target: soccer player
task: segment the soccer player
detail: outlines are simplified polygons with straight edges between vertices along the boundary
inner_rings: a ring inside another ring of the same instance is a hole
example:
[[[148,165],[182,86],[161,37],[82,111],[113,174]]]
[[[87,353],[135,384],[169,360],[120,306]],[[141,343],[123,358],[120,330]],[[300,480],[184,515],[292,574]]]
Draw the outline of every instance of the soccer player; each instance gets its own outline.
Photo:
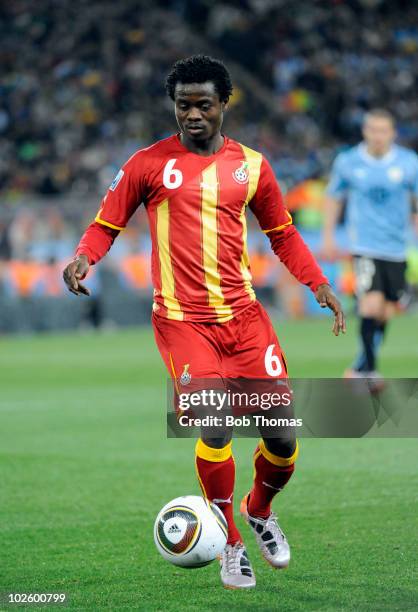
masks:
[[[177,62],[166,79],[166,89],[174,104],[175,114],[180,132],[135,153],[123,166],[116,176],[103,200],[95,221],[88,227],[77,248],[75,259],[65,268],[64,277],[70,291],[77,295],[90,293],[82,282],[91,267],[103,257],[141,203],[146,207],[152,241],[152,270],[154,289],[152,321],[157,345],[169,373],[178,388],[187,391],[198,379],[210,379],[215,386],[228,378],[266,378],[274,380],[286,377],[286,363],[276,335],[268,316],[256,298],[252,285],[246,241],[246,209],[250,209],[269,238],[275,253],[299,281],[310,287],[322,307],[329,307],[335,314],[333,330],[336,335],[345,330],[344,314],[324,275],[293,225],[272,170],[263,155],[229,138],[221,132],[223,118],[232,90],[230,75],[221,61],[199,54]],[[244,497],[241,510],[253,530],[264,558],[275,568],[287,567],[290,557],[289,545],[271,510],[271,501],[290,479],[298,452],[296,438],[267,438],[260,440],[254,455],[255,475],[251,492]],[[241,535],[233,518],[233,496],[235,473],[230,431],[215,436],[203,430],[196,446],[196,468],[203,495],[219,505],[228,523],[228,541],[221,560],[221,580],[227,588],[249,588],[255,586],[255,578]]]
[[[375,109],[366,113],[363,124],[364,141],[345,152],[338,155],[333,166],[325,200],[325,220],[322,253],[326,258],[333,259],[337,253],[334,232],[343,200],[347,202],[346,220],[351,251],[353,255],[360,322],[359,330],[361,350],[353,366],[344,373],[348,377],[377,377],[377,356],[384,337],[388,322],[396,312],[397,304],[405,289],[406,252],[408,233],[411,223],[412,206],[418,194],[418,157],[414,152],[395,144],[396,131],[393,117],[387,110]]]

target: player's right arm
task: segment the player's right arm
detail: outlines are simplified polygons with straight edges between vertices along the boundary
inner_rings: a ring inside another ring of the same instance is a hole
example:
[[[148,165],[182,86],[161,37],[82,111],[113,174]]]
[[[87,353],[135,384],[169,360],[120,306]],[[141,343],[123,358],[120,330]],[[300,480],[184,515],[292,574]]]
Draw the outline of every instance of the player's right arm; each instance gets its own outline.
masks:
[[[94,265],[108,252],[117,236],[126,226],[129,220],[145,196],[145,179],[143,167],[142,151],[139,151],[128,160],[117,174],[101,203],[100,208],[95,219],[84,233],[76,250],[74,259],[68,264],[63,272],[63,277],[69,291],[77,295],[83,294],[90,295],[89,291],[80,281],[87,276],[90,265]]]
[[[342,200],[346,192],[348,185],[344,170],[344,159],[342,155],[338,155],[331,170],[330,180],[325,193],[324,200],[324,221],[321,252],[321,256],[327,260],[335,260],[339,253],[337,245],[335,241],[335,231],[341,210]]]

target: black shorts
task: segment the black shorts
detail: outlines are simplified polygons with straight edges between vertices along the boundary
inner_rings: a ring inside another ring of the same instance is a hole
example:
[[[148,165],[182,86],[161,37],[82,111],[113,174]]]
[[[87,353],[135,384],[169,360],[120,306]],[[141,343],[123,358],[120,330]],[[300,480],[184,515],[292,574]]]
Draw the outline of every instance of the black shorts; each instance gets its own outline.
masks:
[[[364,256],[354,255],[354,269],[356,284],[356,295],[359,297],[368,292],[375,291],[382,292],[387,300],[393,302],[399,301],[406,289],[406,281],[405,277],[406,267],[406,261],[399,262],[383,260]]]

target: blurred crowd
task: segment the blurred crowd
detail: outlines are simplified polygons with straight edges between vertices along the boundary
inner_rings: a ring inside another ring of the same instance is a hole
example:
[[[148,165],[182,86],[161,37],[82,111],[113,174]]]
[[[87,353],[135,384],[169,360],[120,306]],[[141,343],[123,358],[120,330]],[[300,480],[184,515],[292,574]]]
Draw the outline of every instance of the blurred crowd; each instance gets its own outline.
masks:
[[[416,103],[418,88],[418,3],[407,0],[319,0],[312,2],[277,0],[242,0],[222,3],[190,0],[190,6],[200,5],[200,18],[205,26],[206,35],[230,57],[246,66],[275,92],[272,102],[283,119],[282,139],[292,146],[296,143],[302,147],[305,157],[319,149],[325,138],[327,142],[345,143],[357,140],[363,114],[366,109],[383,106],[394,113],[398,120],[401,139],[413,147],[418,147],[418,109]]]
[[[173,61],[196,51],[209,51],[230,61],[236,87],[232,112],[226,122],[229,133],[268,153],[279,178],[291,184],[326,171],[337,146],[357,140],[364,110],[377,105],[391,109],[398,119],[401,140],[414,147],[418,145],[418,112],[416,104],[418,69],[418,4],[400,0],[333,0],[309,2],[298,0],[162,0],[151,3],[147,0],[123,0],[117,4],[107,0],[37,0],[15,0],[0,6],[0,191],[3,201],[16,200],[23,193],[50,195],[70,193],[79,198],[89,193],[101,193],[122,161],[135,150],[176,130],[171,105],[164,92],[164,79]],[[256,78],[261,90],[257,95],[244,73],[234,70],[234,62]]]
[[[81,230],[93,216],[99,201],[121,164],[136,150],[176,130],[172,104],[165,94],[164,79],[175,60],[199,51],[223,58],[232,72],[235,89],[225,127],[228,134],[266,153],[284,190],[290,190],[291,206],[300,209],[301,184],[306,209],[298,210],[306,228],[319,230],[321,213],[320,178],[326,176],[337,150],[359,140],[362,117],[366,109],[380,105],[393,111],[398,121],[400,142],[418,149],[418,61],[418,4],[404,0],[222,0],[122,0],[116,4],[110,0],[17,0],[0,4],[0,256],[3,290],[47,291],[41,280],[44,265],[54,266],[70,257]],[[137,215],[123,238],[118,240],[109,263],[117,262],[122,282],[149,285],[148,268],[143,266],[150,248],[144,215]],[[250,227],[250,247],[254,260],[267,249]],[[264,258],[253,265],[266,278],[273,275]],[[14,268],[3,264],[9,260],[23,264]],[[48,291],[58,291],[51,279]]]

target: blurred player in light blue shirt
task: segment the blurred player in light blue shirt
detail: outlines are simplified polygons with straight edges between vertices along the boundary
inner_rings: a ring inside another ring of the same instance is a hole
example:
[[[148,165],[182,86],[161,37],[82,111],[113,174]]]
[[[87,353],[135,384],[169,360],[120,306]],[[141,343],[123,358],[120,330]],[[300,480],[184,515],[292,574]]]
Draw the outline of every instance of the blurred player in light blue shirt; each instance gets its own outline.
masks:
[[[353,255],[360,321],[361,352],[353,368],[346,371],[346,376],[376,376],[376,356],[384,335],[387,322],[396,312],[396,305],[405,290],[406,250],[412,226],[412,212],[418,197],[418,157],[413,151],[395,144],[396,131],[392,115],[384,110],[377,109],[366,113],[363,125],[363,142],[338,155],[334,163],[326,193],[323,252],[324,258],[333,259],[339,253],[334,236],[342,202],[346,203],[346,223],[351,251]]]

